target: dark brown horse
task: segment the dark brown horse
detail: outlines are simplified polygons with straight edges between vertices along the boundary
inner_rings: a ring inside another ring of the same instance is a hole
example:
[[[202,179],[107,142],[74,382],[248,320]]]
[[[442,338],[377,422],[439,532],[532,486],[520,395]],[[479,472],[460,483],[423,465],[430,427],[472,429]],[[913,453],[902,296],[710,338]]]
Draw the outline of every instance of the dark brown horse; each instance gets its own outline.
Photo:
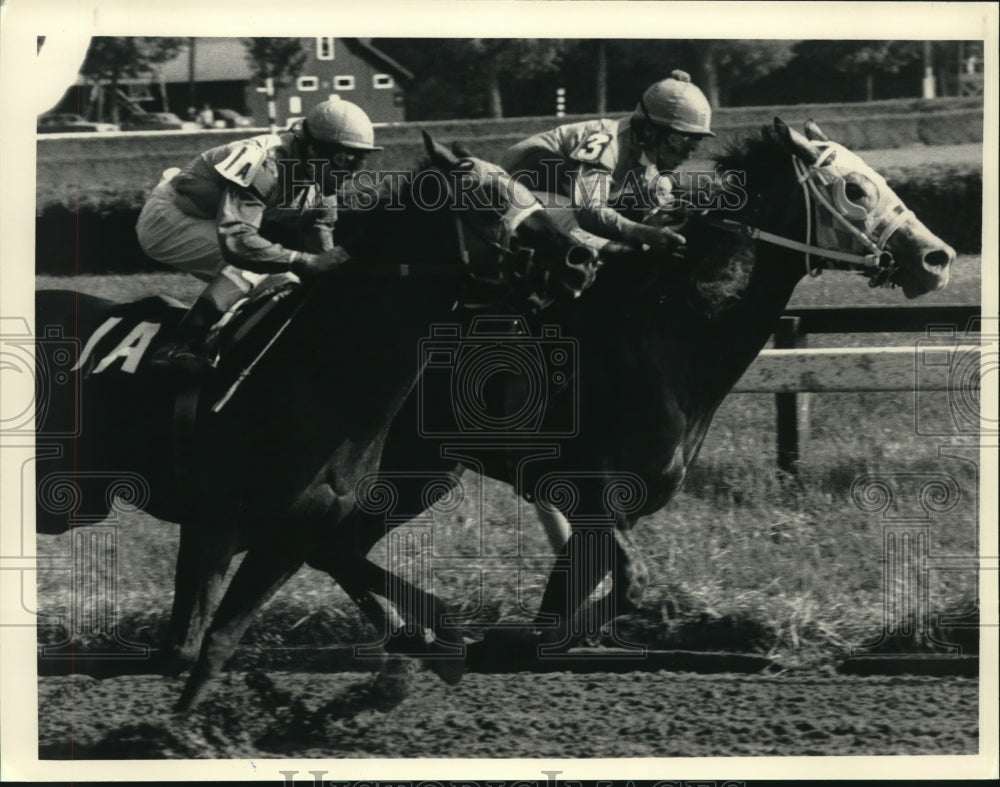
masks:
[[[418,195],[410,180],[379,196],[378,203],[356,217],[357,225],[344,242],[355,260],[286,299],[283,328],[231,397],[232,380],[249,359],[235,353],[202,385],[197,398],[185,396],[179,409],[190,407],[192,420],[177,419],[177,390],[148,371],[147,352],[178,312],[157,298],[124,306],[70,292],[38,292],[37,323],[78,339],[83,348],[71,378],[79,407],[68,401],[51,401],[52,423],[71,423],[60,459],[39,465],[39,532],[59,533],[68,527],[66,506],[53,505],[52,485],[60,479],[76,485],[81,498],[88,478],[120,476],[138,480],[141,493],[131,500],[160,519],[182,523],[176,587],[168,639],[163,648],[166,662],[178,669],[201,657],[181,704],[191,704],[224,662],[249,621],[241,599],[266,597],[309,559],[313,543],[330,539],[330,531],[356,508],[358,480],[376,472],[388,426],[421,372],[416,347],[435,321],[446,319],[470,277],[525,280],[528,259],[555,289],[593,262],[596,255],[556,227],[530,194],[496,167],[468,156],[456,156],[427,139],[432,167],[446,200],[428,190]],[[233,556],[249,549],[219,607],[212,630],[205,636]],[[512,297],[510,286],[488,287],[491,297]],[[103,489],[90,513],[113,503]],[[503,275],[515,265],[522,277]],[[459,188],[468,199],[456,205]],[[436,644],[420,640],[426,651]]]
[[[350,586],[385,596],[388,592],[355,556],[366,554],[392,527],[425,510],[467,468],[511,484],[524,499],[541,502],[542,518],[553,526],[552,542],[561,547],[533,626],[511,637],[494,632],[477,648],[509,656],[518,650],[532,656],[560,650],[607,619],[637,606],[646,573],[628,535],[638,519],[662,508],[678,490],[705,437],[717,408],[765,345],[799,280],[826,267],[854,268],[869,277],[871,285],[899,286],[908,299],[944,287],[955,252],[909,212],[883,179],[855,155],[831,141],[810,121],[804,137],[777,121],[717,160],[717,173],[737,173],[746,199],[729,210],[692,215],[683,230],[688,242],[687,264],[652,259],[648,254],[608,247],[597,283],[577,302],[556,307],[542,316],[578,347],[575,379],[545,386],[548,368],[531,391],[500,351],[492,368],[473,357],[482,336],[466,336],[468,375],[479,390],[456,388],[461,369],[434,375],[429,368],[394,422],[382,456],[381,482],[392,489],[391,506],[357,512],[339,527],[340,538],[321,544],[310,560]],[[610,570],[613,591],[591,616],[584,602]],[[544,418],[529,423],[522,415],[531,410],[532,391],[543,391],[535,409],[544,411]],[[460,407],[481,408],[458,423]],[[567,519],[573,535],[567,540],[558,533]],[[449,362],[456,367],[463,359],[460,351]]]

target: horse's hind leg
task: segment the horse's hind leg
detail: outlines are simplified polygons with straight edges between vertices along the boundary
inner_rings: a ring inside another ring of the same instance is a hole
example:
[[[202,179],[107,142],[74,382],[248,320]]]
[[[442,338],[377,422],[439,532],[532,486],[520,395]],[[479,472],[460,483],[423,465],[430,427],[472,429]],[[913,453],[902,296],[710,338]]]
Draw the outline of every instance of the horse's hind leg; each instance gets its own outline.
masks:
[[[182,525],[175,575],[173,605],[166,638],[161,647],[161,669],[168,674],[176,674],[191,666],[197,658],[203,637],[211,622],[213,613],[222,595],[224,579],[236,550],[236,535],[231,529],[214,526],[200,521]]]
[[[301,567],[303,560],[300,548],[284,549],[274,543],[263,546],[255,546],[248,551],[221,601],[206,635],[198,659],[174,709],[183,712],[189,710],[204,697],[212,681],[228,661],[257,611]]]
[[[355,552],[343,548],[344,544],[338,541],[328,545],[325,550],[314,549],[309,556],[309,565],[328,572],[380,631],[385,632],[384,642],[387,651],[417,656],[427,661],[429,667],[449,684],[457,683],[464,672],[464,642],[458,632],[442,626],[445,611],[440,601],[432,594],[417,587]]]

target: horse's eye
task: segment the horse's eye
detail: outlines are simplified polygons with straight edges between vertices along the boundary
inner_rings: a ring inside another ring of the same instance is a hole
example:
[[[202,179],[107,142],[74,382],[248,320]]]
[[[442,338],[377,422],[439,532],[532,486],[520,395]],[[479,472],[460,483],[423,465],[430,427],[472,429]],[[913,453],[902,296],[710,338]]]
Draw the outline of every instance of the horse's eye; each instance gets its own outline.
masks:
[[[845,193],[848,199],[855,203],[859,203],[865,199],[867,195],[864,189],[856,183],[848,182],[846,185]]]

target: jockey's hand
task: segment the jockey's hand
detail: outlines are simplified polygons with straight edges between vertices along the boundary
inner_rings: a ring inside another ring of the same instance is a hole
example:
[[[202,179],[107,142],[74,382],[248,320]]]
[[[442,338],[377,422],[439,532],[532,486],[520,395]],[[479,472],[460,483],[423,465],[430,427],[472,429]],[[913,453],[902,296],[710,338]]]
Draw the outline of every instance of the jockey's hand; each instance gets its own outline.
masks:
[[[655,252],[671,252],[675,257],[683,256],[686,238],[682,235],[667,226],[655,226],[637,225],[630,234],[629,240],[636,244]]]
[[[319,254],[300,253],[299,257],[291,265],[292,272],[304,280],[334,270],[350,259],[349,253],[341,247],[335,247]]]
[[[580,297],[586,289],[593,284],[598,270],[602,264],[596,250],[582,246],[576,250],[561,264],[549,270],[545,276],[545,293],[557,299],[564,301],[571,301]]]

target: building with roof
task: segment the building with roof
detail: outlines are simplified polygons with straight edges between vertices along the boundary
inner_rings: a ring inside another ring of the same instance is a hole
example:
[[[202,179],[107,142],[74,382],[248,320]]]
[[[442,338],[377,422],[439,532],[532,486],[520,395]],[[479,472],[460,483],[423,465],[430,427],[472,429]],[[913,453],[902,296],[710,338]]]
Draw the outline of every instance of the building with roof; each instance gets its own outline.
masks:
[[[276,86],[275,108],[277,125],[284,127],[290,120],[303,116],[314,104],[331,97],[339,97],[356,103],[366,111],[374,122],[397,122],[405,120],[405,88],[414,76],[403,66],[362,38],[311,37],[300,39],[307,56],[301,74],[289,84]],[[175,58],[156,67],[148,79],[122,79],[121,90],[146,111],[171,111],[183,117],[206,104],[215,109],[231,109],[252,118],[255,126],[265,126],[269,123],[266,89],[254,75],[242,38],[203,37],[191,39]],[[75,90],[71,90],[60,104],[62,111],[76,111],[88,102],[83,93],[89,83],[80,76]]]
[[[328,98],[343,98],[361,106],[374,122],[397,122],[405,120],[405,87],[413,78],[413,74],[365,39],[353,38],[318,37],[301,40],[308,55],[303,69],[293,84],[278,88],[276,100],[278,126],[285,126],[290,119],[303,116],[312,106]],[[247,109],[254,118],[267,121],[267,98],[265,87],[254,85],[247,98]]]

